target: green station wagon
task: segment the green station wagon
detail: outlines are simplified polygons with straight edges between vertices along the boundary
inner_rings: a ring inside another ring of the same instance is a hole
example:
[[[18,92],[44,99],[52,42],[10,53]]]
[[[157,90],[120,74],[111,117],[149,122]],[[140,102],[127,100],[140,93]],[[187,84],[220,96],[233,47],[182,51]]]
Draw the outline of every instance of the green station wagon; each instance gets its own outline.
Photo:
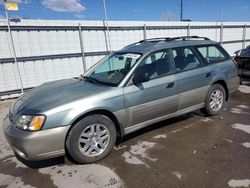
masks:
[[[39,160],[51,158],[63,155],[67,152],[74,160],[80,163],[91,163],[99,160],[108,155],[117,140],[130,133],[154,123],[199,109],[209,116],[217,115],[221,111],[231,92],[237,90],[239,83],[237,69],[228,53],[216,42],[204,37],[192,36],[188,37],[162,38],[148,39],[132,44],[119,51],[112,53],[100,61],[79,77],[46,83],[27,92],[14,102],[9,113],[4,120],[3,130],[11,147],[16,154],[27,160]]]

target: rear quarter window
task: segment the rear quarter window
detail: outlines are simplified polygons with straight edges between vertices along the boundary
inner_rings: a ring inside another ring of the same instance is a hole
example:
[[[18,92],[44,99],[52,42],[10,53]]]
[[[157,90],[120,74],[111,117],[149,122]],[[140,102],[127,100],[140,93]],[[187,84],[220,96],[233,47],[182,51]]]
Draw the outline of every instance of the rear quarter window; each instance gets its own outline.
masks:
[[[230,58],[230,57],[220,46],[216,45],[211,45],[207,46],[204,46],[196,47],[197,50],[205,60],[208,64],[214,63],[221,62]]]

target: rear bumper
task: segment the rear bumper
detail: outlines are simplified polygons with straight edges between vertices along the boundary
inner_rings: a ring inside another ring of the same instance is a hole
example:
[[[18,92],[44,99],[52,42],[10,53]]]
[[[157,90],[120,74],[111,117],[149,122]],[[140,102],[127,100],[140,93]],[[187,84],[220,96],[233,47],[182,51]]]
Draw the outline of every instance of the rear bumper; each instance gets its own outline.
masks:
[[[64,145],[67,132],[70,126],[66,126],[34,132],[24,131],[14,127],[9,120],[9,118],[5,118],[3,122],[3,128],[5,136],[14,153],[18,154],[18,155],[27,160],[34,161],[52,158],[64,155],[65,153]]]

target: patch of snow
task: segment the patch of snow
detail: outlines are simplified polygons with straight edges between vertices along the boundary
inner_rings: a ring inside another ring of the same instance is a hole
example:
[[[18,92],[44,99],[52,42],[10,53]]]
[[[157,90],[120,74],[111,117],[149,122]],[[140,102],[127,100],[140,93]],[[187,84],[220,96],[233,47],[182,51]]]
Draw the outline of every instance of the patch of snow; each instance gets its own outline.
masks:
[[[126,145],[121,145],[123,146],[114,146],[113,149],[117,151],[120,150],[121,150],[127,147]]]
[[[250,142],[247,142],[240,144],[247,148],[250,148]]]
[[[202,119],[201,121],[206,122],[214,121],[212,119],[207,117],[207,118]]]
[[[231,108],[230,112],[237,114],[240,114],[249,115],[250,113],[246,112],[245,113],[245,109],[237,108]]]
[[[26,188],[33,188],[33,186],[29,185],[25,185],[23,181],[22,183],[22,179],[20,177],[16,177],[8,175],[2,174],[0,172],[0,187],[15,188],[21,188],[19,187]]]
[[[153,137],[155,139],[166,138],[166,135],[164,134],[160,134],[162,135],[157,135]]]
[[[0,159],[2,159],[9,156],[13,156],[14,154],[12,150],[8,144],[5,138],[6,137],[2,138],[4,137],[0,138]],[[0,135],[1,137],[1,133]]]
[[[171,132],[173,133],[176,133],[182,131],[184,129],[182,128],[178,129],[175,130]]]
[[[171,173],[174,175],[180,180],[182,179],[182,177],[181,173],[180,173],[176,171]]]
[[[111,188],[120,187],[124,187],[124,183],[123,182],[112,170],[107,167],[100,165],[92,164],[88,164],[90,165],[73,165],[71,166],[67,165],[52,167],[43,168],[39,169],[39,172],[43,174],[49,174],[51,179],[52,179],[54,184],[59,187],[86,187],[90,188],[99,187],[113,187]]]
[[[192,124],[189,124],[181,128],[179,128],[175,130],[172,131],[172,134],[174,134],[181,131],[185,129],[188,129],[196,125],[195,123],[190,123]]]
[[[249,187],[250,183],[250,180],[249,179],[239,180],[238,180],[233,179],[229,181],[228,184],[230,187]]]
[[[129,152],[124,152],[122,156],[124,157],[126,162],[130,164],[141,165],[145,165],[146,167],[150,167],[149,166],[139,159],[133,155]]]
[[[236,123],[232,125],[233,128],[238,129],[250,134],[250,125],[240,124],[241,123]]]
[[[142,165],[140,164],[147,166],[145,167],[150,167],[144,162],[145,160],[146,159],[151,161],[155,161],[158,159],[156,158],[152,158],[148,156],[147,151],[149,149],[155,146],[157,144],[153,142],[141,141],[139,141],[137,144],[130,146],[130,150],[125,152],[124,152],[122,156],[124,157],[126,162],[131,164]]]
[[[242,86],[242,85],[239,87],[239,91],[243,93],[249,94],[250,92],[250,87],[248,86]]]
[[[231,143],[233,143],[233,141],[229,139],[226,138],[225,141]]]
[[[139,140],[138,144],[134,145],[131,146],[130,153],[132,153],[134,155],[138,155],[142,157],[142,158],[146,158],[152,161],[156,161],[158,159],[154,158],[150,158],[147,154],[146,151],[151,148],[155,146],[157,144],[153,142],[142,141],[144,142],[140,141]]]
[[[250,109],[250,107],[246,105],[244,105],[240,104],[242,105],[237,105],[238,108],[246,109]]]

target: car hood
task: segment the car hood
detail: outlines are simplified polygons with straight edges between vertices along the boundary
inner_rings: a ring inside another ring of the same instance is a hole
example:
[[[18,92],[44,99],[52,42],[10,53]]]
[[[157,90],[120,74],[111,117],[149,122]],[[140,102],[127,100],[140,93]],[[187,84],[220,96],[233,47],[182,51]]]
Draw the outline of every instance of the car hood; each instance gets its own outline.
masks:
[[[81,99],[90,96],[104,92],[111,87],[97,84],[93,84],[87,81],[77,79],[73,78],[74,79],[67,79],[46,83],[40,86],[35,88],[21,96],[12,106],[10,110],[14,116],[25,113],[30,114],[38,114],[55,107]]]

